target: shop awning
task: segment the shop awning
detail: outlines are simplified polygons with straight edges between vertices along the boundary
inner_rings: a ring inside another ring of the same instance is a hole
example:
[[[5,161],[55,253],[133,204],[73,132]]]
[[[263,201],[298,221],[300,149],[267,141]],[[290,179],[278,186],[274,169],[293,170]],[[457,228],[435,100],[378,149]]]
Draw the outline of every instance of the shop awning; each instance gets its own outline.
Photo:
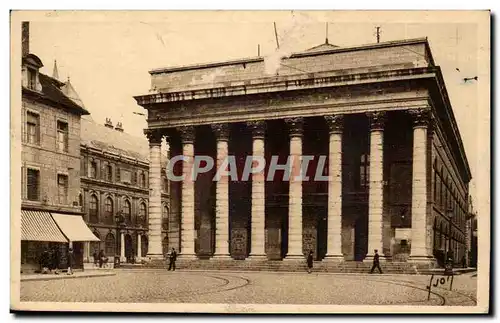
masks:
[[[53,218],[61,230],[67,238],[71,241],[100,241],[91,231],[86,224],[81,216],[77,215],[72,215],[60,214],[51,212]]]
[[[37,211],[21,210],[21,240],[53,242],[69,242],[62,233],[49,212]]]

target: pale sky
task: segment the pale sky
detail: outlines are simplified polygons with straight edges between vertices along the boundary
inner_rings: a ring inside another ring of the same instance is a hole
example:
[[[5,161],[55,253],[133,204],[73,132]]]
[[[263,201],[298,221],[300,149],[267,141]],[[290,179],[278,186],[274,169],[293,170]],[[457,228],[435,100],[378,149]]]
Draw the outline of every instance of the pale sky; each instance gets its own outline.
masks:
[[[328,42],[340,46],[351,46],[375,42],[375,26],[381,26],[381,41],[428,37],[436,64],[441,66],[457,123],[460,130],[467,156],[474,179],[482,171],[482,178],[489,178],[489,169],[482,168],[478,156],[478,143],[484,138],[477,135],[483,120],[479,111],[489,111],[489,106],[478,106],[478,88],[482,83],[489,82],[489,69],[479,68],[478,54],[489,51],[489,44],[478,43],[478,26],[473,22],[464,18],[452,19],[426,18],[427,22],[417,19],[410,23],[402,23],[404,16],[392,15],[390,19],[371,14],[378,21],[374,22],[355,16],[348,18],[345,13],[303,12],[287,12],[258,13],[238,12],[214,15],[199,12],[190,14],[166,13],[151,15],[128,13],[126,23],[122,17],[115,19],[101,15],[92,21],[83,16],[31,22],[30,37],[30,51],[40,57],[45,65],[41,71],[52,76],[53,62],[57,60],[60,79],[65,80],[69,75],[73,85],[96,122],[103,123],[107,116],[115,123],[121,121],[126,132],[138,136],[143,136],[143,128],[148,127],[144,117],[132,113],[145,111],[134,101],[133,96],[147,94],[150,87],[150,76],[148,71],[155,68],[225,60],[256,56],[258,43],[262,56],[270,55],[276,48],[273,21],[277,22],[280,45],[294,51],[301,51],[325,42],[325,22],[329,23]],[[478,76],[480,81],[464,83],[462,78]],[[473,200],[478,201],[474,180],[471,185]]]

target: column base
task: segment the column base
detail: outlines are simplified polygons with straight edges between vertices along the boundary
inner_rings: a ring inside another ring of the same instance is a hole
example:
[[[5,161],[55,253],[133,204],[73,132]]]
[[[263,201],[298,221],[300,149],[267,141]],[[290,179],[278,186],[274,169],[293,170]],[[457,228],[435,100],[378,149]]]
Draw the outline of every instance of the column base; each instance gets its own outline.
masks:
[[[120,263],[125,263],[127,259],[126,257],[121,256],[120,259]]]
[[[326,255],[323,259],[322,261],[325,262],[343,262],[345,260],[343,255]]]

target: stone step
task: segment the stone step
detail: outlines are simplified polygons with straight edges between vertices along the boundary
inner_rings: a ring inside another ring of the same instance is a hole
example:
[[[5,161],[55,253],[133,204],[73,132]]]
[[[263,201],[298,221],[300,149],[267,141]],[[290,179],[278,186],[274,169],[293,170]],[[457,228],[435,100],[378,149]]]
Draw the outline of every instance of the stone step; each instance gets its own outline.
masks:
[[[291,272],[302,272],[308,270],[304,261],[265,261],[243,260],[201,260],[177,260],[176,265],[177,269],[196,270],[210,270],[233,271],[260,271]],[[313,266],[313,270],[317,272],[361,273],[366,273],[370,271],[372,263],[368,262],[357,262],[353,261],[337,262],[326,262],[316,261]],[[419,268],[410,263],[385,262],[380,264],[384,273],[401,273],[414,274],[428,272],[430,269],[426,266]],[[141,266],[125,264],[120,265],[121,268],[130,269],[145,268],[168,269],[168,261],[157,261],[159,262],[148,263]]]

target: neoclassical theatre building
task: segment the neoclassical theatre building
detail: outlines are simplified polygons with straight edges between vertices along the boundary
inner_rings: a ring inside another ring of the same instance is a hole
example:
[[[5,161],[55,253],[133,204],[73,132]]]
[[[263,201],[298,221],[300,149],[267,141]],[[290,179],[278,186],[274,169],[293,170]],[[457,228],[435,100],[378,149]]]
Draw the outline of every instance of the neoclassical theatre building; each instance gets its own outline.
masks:
[[[148,258],[162,258],[161,219],[160,141],[164,136],[168,139],[171,157],[181,154],[188,157],[199,155],[213,156],[218,166],[227,155],[235,155],[239,178],[211,181],[217,169],[200,174],[194,182],[189,176],[181,182],[170,181],[169,245],[179,250],[181,259],[211,258],[220,259],[303,259],[305,253],[313,251],[316,260],[351,261],[370,260],[376,248],[384,261],[402,262],[406,261],[433,265],[449,251],[458,263],[466,253],[465,229],[471,173],[440,68],[434,61],[427,39],[414,39],[341,48],[327,43],[284,58],[271,75],[265,57],[160,69],[150,71],[152,87],[150,94],[135,97],[138,104],[148,110],[148,127],[145,131],[149,140],[150,154],[149,241]],[[265,179],[272,156],[279,156],[279,164],[285,164],[288,156],[314,156],[307,171],[308,181],[283,180],[284,171],[278,171],[272,182]],[[265,157],[267,170],[244,181],[240,176],[248,155]],[[321,156],[327,157],[322,170],[330,181],[314,181],[314,175]],[[175,163],[174,175],[189,173],[189,163]]]

